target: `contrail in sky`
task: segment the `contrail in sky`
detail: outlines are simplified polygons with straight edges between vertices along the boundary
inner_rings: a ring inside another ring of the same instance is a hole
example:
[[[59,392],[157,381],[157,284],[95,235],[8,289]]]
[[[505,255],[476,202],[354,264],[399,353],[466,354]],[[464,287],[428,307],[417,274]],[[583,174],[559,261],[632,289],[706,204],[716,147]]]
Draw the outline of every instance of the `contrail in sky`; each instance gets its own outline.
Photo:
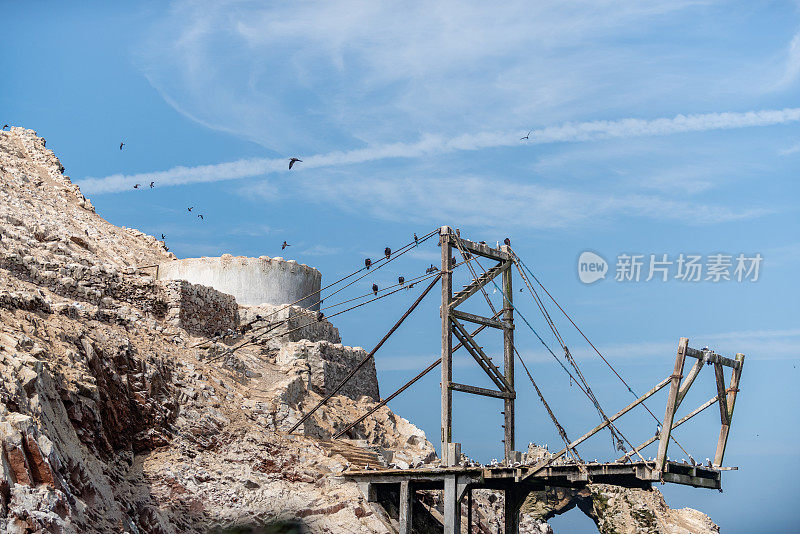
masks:
[[[530,140],[522,145],[637,137],[774,125],[800,121],[800,108],[786,108],[781,110],[769,110],[686,115],[648,120],[630,118],[611,121],[597,121],[570,123],[533,130]],[[507,132],[482,132],[451,137],[425,135],[415,142],[387,144],[346,151],[338,151],[303,157],[302,169],[339,166],[393,158],[411,158],[457,151],[471,151],[495,147],[520,146],[519,131]],[[88,177],[78,182],[84,193],[105,193],[123,191],[142,181],[156,181],[159,186],[178,185],[238,179],[280,172],[288,172],[288,158],[251,158],[216,164],[189,167],[179,166],[163,171],[124,175],[116,174],[100,178]]]

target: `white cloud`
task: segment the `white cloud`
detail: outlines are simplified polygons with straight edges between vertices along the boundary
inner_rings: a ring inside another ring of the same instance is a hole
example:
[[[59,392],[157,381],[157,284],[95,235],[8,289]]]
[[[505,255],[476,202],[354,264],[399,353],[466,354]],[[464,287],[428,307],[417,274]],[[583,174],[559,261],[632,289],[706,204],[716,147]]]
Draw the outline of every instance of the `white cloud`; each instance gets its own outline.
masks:
[[[334,247],[322,245],[314,245],[302,251],[301,250],[301,254],[309,256],[323,256],[336,255],[341,253],[342,249],[339,247]]]
[[[800,31],[794,35],[794,36],[789,44],[787,51],[787,57],[783,75],[777,84],[777,88],[782,89],[787,88],[795,83],[800,75]]]
[[[533,130],[531,141],[520,146],[519,132],[482,132],[449,138],[438,135],[424,135],[414,143],[395,143],[345,151],[337,151],[303,157],[303,161],[296,170],[343,166],[394,158],[415,158],[458,151],[474,151],[488,148],[518,146],[522,149],[544,143],[579,142],[606,139],[617,139],[785,124],[800,121],[800,108],[787,108],[780,110],[768,110],[685,115],[649,120],[629,118],[619,120],[570,123]],[[137,182],[145,179],[154,180],[161,186],[212,182],[244,178],[279,172],[289,172],[286,159],[252,158],[217,164],[192,167],[179,166],[165,171],[127,175],[117,174],[101,178],[87,178],[78,182],[85,193],[103,193],[129,190]]]
[[[175,109],[203,125],[239,135],[288,154],[301,145],[318,152],[343,143],[332,139],[367,140],[409,139],[420,131],[439,131],[446,135],[483,128],[505,127],[511,115],[519,127],[577,117],[588,103],[603,99],[605,109],[672,94],[674,79],[660,75],[658,58],[674,59],[678,51],[672,46],[660,52],[633,44],[640,35],[676,13],[693,17],[692,8],[710,3],[701,1],[542,1],[534,3],[514,0],[498,4],[445,1],[434,4],[418,1],[399,4],[353,0],[339,2],[259,3],[235,1],[213,2],[179,1],[153,28],[138,54],[138,63],[149,81]]]
[[[784,149],[779,150],[779,154],[784,156],[789,155],[795,154],[799,152],[800,152],[800,143],[797,143],[793,145]]]

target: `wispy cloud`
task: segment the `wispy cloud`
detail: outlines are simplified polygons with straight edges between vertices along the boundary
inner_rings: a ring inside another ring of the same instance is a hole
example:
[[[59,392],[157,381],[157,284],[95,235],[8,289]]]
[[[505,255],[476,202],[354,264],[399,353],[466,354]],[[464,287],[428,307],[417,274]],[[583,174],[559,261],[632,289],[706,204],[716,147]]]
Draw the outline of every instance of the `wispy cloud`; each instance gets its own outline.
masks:
[[[334,247],[322,245],[314,245],[310,247],[301,251],[301,254],[308,256],[323,256],[336,255],[341,253],[342,249],[339,247]]]
[[[775,125],[800,121],[800,108],[788,108],[780,110],[768,110],[684,115],[650,120],[630,118],[611,121],[595,121],[570,123],[533,130],[531,140],[519,149],[538,144],[628,138]],[[426,135],[411,143],[396,143],[343,151],[337,151],[303,157],[303,162],[297,170],[350,165],[393,158],[415,158],[458,151],[472,151],[499,147],[520,146],[519,131],[491,132],[487,131],[448,138],[440,135]],[[164,171],[128,175],[117,174],[101,178],[90,177],[78,182],[83,191],[91,194],[125,191],[146,177],[164,186],[223,181],[288,171],[287,161],[283,159],[253,158],[217,164],[189,167],[180,166]]]
[[[274,229],[267,225],[259,224],[249,224],[251,225],[238,226],[227,231],[227,235],[255,237],[258,237],[274,233]]]
[[[786,88],[794,84],[800,76],[800,31],[794,35],[794,36],[789,44],[787,52],[787,57],[785,65],[785,69],[783,75],[777,84],[777,88],[781,89]]]
[[[784,149],[779,150],[779,154],[784,156],[789,155],[795,154],[799,152],[800,152],[800,142],[797,143]]]

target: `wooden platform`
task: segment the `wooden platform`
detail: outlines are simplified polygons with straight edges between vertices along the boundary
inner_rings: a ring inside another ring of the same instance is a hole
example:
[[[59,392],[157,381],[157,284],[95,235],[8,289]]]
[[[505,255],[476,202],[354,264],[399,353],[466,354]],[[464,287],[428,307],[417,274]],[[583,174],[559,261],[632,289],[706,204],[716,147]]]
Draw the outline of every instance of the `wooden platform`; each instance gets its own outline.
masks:
[[[591,483],[601,483],[633,488],[647,488],[654,482],[672,483],[710,489],[721,489],[721,471],[732,468],[712,468],[668,461],[663,472],[656,470],[654,462],[566,464],[556,465],[527,465],[516,467],[437,467],[410,469],[353,469],[343,472],[344,476],[357,482],[369,502],[376,502],[387,499],[387,495],[400,496],[399,511],[400,534],[410,533],[413,521],[414,495],[415,490],[444,490],[444,533],[460,533],[460,505],[465,496],[471,501],[471,489],[493,489],[505,492],[505,534],[518,533],[519,508],[529,492],[549,487],[580,488]]]

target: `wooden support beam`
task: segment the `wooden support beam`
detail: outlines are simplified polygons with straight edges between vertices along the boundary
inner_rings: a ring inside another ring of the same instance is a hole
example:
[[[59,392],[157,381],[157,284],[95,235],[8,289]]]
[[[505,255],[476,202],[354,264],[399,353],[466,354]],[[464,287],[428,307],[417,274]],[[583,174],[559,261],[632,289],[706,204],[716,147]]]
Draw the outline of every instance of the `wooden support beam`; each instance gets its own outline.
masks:
[[[453,331],[464,346],[473,356],[489,376],[501,390],[512,391],[514,390],[508,382],[506,378],[483,351],[469,334],[461,323],[456,319],[451,316],[451,323],[453,327]]]
[[[457,480],[457,474],[447,476],[444,480],[444,490],[443,494],[444,500],[444,534],[461,534],[461,527],[460,501],[458,493]]]
[[[447,443],[452,442],[452,391],[450,385],[452,378],[452,326],[449,312],[452,294],[452,277],[450,261],[452,250],[451,238],[453,237],[450,227],[443,226],[440,230],[442,296],[440,312],[441,320],[441,449],[443,456],[447,448]]]
[[[741,367],[742,364],[736,360],[721,356],[711,351],[705,351],[687,347],[686,355],[695,358],[703,360],[709,363],[720,363],[721,365],[735,369]]]
[[[672,430],[673,430],[692,418],[712,405],[717,402],[717,396],[714,396],[707,401],[672,425]],[[630,451],[624,456],[617,460],[621,461],[632,456],[657,440],[660,436],[654,436],[637,446],[633,451]]]
[[[716,388],[717,386],[718,399],[718,403],[720,411],[721,426],[729,426],[727,402],[727,398],[725,390],[725,382],[722,365],[719,363],[715,363],[714,365]]]
[[[624,415],[629,411],[649,398],[671,382],[671,377],[667,377],[646,393],[608,419],[608,421],[604,421],[582,436],[568,445],[570,449],[574,448],[587,439],[608,426],[609,422],[613,422],[620,417]],[[569,450],[565,447],[554,455],[553,459],[559,458]]]
[[[726,400],[726,404],[728,420],[728,424],[721,427],[720,434],[714,460],[714,465],[721,466],[723,461],[734,410],[735,402],[739,388],[740,379],[745,357],[745,355],[740,353],[736,355],[736,361],[739,365],[734,370],[731,379],[730,386],[727,391]]]
[[[510,258],[505,264],[506,268],[502,272],[502,288],[504,296],[503,305],[504,314],[503,319],[508,326],[503,329],[504,351],[504,364],[505,380],[509,393],[513,393],[515,389],[514,378],[514,367],[515,363],[514,356],[513,301],[512,271],[510,267],[512,263],[513,255],[509,245],[504,245],[500,248]],[[514,397],[507,397],[504,402],[505,434],[505,455],[506,465],[512,465],[515,448],[515,408]],[[516,521],[518,531],[518,513]]]
[[[399,534],[412,534],[413,514],[413,509],[414,489],[411,481],[407,480],[400,481],[399,525]]]
[[[463,290],[458,292],[454,299],[450,303],[449,307],[452,309],[456,308],[464,302],[499,275],[508,271],[512,262],[511,261],[495,266],[494,266],[487,271],[488,276],[484,275],[479,276],[479,280],[475,280]]]
[[[472,518],[473,510],[473,498],[472,487],[470,486],[467,490],[467,534],[473,534],[472,523],[473,523]]]
[[[489,397],[500,398],[500,399],[515,398],[515,392],[510,392],[498,391],[475,386],[467,385],[454,382],[451,382],[451,389],[457,391],[475,394]]]
[[[688,373],[680,387],[676,401],[676,409],[679,407],[702,368],[704,364],[703,360],[698,359]]]
[[[451,315],[459,319],[473,323],[492,327],[498,329],[513,328],[513,325],[507,325],[505,322],[494,319],[476,315],[458,310],[452,309],[450,310]]]
[[[512,260],[511,254],[501,248],[500,250],[488,246],[488,245],[475,242],[452,235],[451,239],[455,242],[457,241],[460,248],[479,256],[485,257],[499,262]]]
[[[677,399],[684,366],[686,351],[688,344],[688,338],[680,338],[676,358],[674,370],[671,377],[671,382],[660,439],[655,469],[663,473],[665,464],[667,460],[667,453],[673,421],[677,405]]]
[[[507,486],[504,492],[504,527],[503,534],[519,534],[519,500],[517,492],[514,486]]]

